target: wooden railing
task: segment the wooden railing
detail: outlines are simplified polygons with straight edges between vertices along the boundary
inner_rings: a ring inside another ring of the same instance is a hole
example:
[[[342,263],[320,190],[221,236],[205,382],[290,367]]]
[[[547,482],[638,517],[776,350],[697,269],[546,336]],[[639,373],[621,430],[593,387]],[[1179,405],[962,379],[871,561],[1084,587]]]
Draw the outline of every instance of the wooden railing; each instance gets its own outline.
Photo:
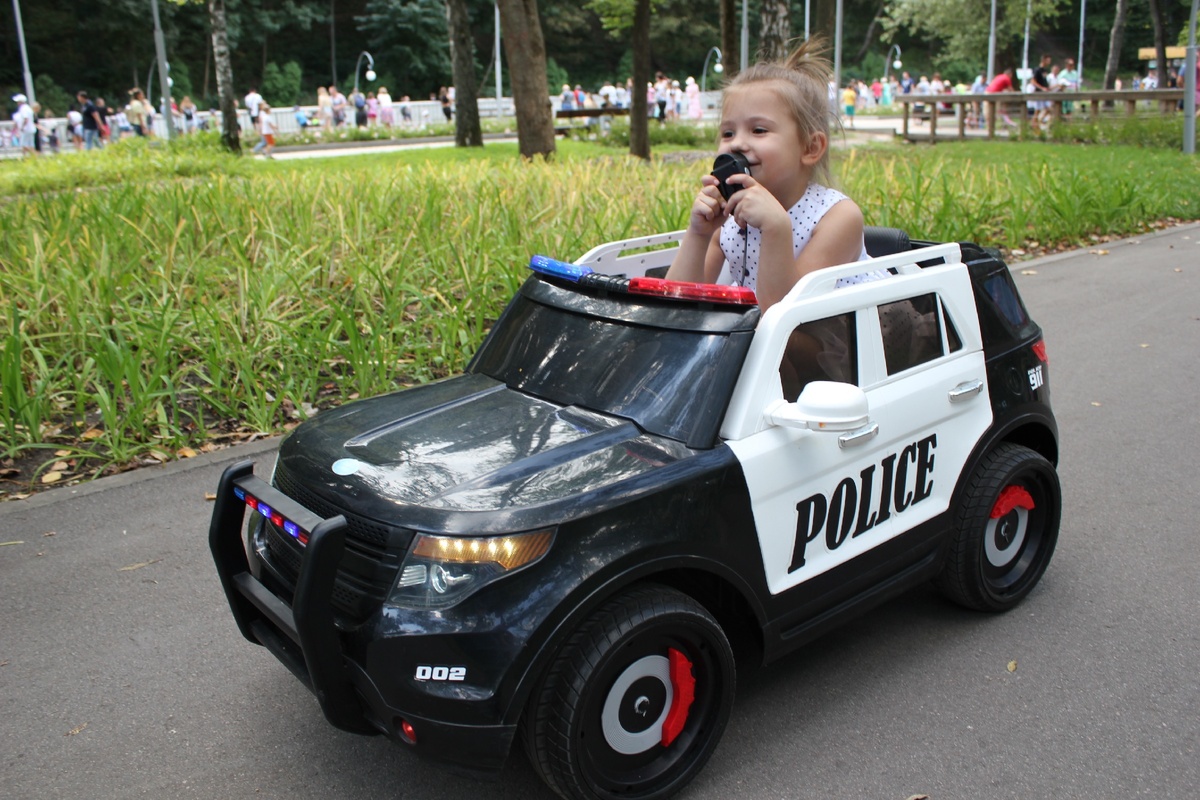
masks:
[[[1173,114],[1184,94],[1184,89],[1159,90],[1131,91],[1124,90],[1064,91],[1029,93],[1014,92],[982,94],[901,95],[892,101],[903,106],[903,136],[910,139],[910,116],[928,117],[930,141],[936,141],[939,114],[932,112],[940,105],[949,105],[953,111],[940,110],[944,116],[953,113],[957,128],[957,138],[965,138],[968,116],[978,120],[980,112],[984,112],[987,139],[995,138],[997,116],[1016,115],[1017,119],[1025,119],[1026,102],[1036,101],[1050,102],[1052,124],[1062,119],[1064,102],[1077,104],[1081,113],[1090,117],[1100,116],[1109,107],[1123,107],[1126,115],[1135,115],[1139,103],[1153,108],[1157,106],[1159,114]],[[921,104],[925,109],[924,113],[914,114],[912,108]]]

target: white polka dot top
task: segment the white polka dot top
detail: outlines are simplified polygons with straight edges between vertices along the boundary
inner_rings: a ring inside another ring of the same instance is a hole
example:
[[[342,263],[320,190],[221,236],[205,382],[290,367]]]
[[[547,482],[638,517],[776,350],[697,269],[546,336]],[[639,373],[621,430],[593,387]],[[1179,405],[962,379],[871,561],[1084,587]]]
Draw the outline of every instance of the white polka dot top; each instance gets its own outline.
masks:
[[[748,225],[745,235],[731,216],[723,225],[720,235],[720,244],[735,284],[752,289],[756,288],[756,279],[761,249],[761,230]],[[792,220],[793,240],[793,257],[798,257],[810,238],[814,229],[827,211],[837,203],[848,198],[840,192],[811,182],[802,197],[788,212]],[[887,271],[871,271],[837,280],[838,287],[877,280],[890,276]],[[869,259],[864,245],[859,256],[858,261]]]

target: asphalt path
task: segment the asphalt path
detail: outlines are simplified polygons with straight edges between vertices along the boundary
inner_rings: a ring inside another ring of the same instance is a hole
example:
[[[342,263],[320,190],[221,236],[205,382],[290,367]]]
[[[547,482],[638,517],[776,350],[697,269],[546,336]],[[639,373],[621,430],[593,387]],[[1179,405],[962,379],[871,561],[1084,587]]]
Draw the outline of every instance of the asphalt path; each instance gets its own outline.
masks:
[[[717,753],[683,798],[841,798],[898,800],[925,793],[933,799],[1196,797],[1200,783],[1200,602],[1197,398],[1200,394],[1200,225],[1019,264],[1013,269],[1030,311],[1045,328],[1053,402],[1061,428],[1064,508],[1058,552],[1039,587],[1017,609],[1001,616],[967,613],[924,588],[891,602],[778,663],[741,674],[732,718]],[[531,800],[551,797],[516,751],[496,783],[482,783],[421,760],[386,740],[343,733],[326,724],[313,697],[270,655],[240,638],[226,605],[206,547],[211,492],[224,465],[249,455],[269,464],[270,442],[0,504],[0,795],[15,798],[517,798]]]

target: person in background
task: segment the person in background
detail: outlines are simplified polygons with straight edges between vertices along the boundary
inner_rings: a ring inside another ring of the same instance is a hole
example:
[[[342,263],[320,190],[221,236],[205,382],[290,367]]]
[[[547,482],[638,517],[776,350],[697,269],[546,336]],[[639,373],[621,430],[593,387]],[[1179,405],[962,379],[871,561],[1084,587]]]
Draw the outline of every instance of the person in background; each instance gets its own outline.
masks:
[[[385,127],[390,128],[395,124],[394,103],[386,86],[381,86],[379,90],[377,98],[379,105],[379,123]]]
[[[13,116],[14,127],[22,152],[23,156],[37,156],[36,142],[37,133],[35,112],[29,103],[27,96],[22,93],[14,94],[12,98],[18,106]]]
[[[257,128],[259,114],[264,101],[262,96],[258,93],[257,88],[252,86],[249,91],[244,97],[243,102],[248,112],[251,126]]]
[[[332,130],[333,126],[333,121],[332,98],[327,89],[323,86],[319,86],[317,92],[318,117],[323,131],[327,132]]]
[[[78,91],[77,96],[82,116],[82,123],[84,147],[87,151],[102,146],[100,139],[100,116],[95,105],[90,99],[86,91]]]
[[[264,152],[265,158],[273,158],[272,152],[275,145],[275,136],[276,130],[270,105],[263,100],[259,108],[259,112],[257,116],[260,139],[253,148],[254,153]]]
[[[82,115],[74,104],[69,107],[67,114],[67,122],[68,134],[77,151],[83,150],[83,129],[82,125],[83,119]]]
[[[189,96],[184,96],[180,102],[179,107],[183,120],[183,133],[187,135],[195,132],[197,125],[197,107]]]
[[[851,129],[855,127],[854,123],[858,96],[854,86],[853,81],[847,83],[846,87],[842,91],[842,100],[844,116],[848,119]]]

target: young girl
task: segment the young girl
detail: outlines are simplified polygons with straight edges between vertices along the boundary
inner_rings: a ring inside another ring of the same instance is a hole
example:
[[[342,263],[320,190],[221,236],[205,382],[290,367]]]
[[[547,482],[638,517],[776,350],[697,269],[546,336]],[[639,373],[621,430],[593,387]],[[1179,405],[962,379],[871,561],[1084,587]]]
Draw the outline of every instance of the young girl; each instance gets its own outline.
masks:
[[[705,175],[690,214],[688,228],[667,277],[674,280],[715,283],[727,261],[733,282],[754,290],[763,311],[783,298],[802,276],[817,269],[867,259],[863,238],[863,215],[856,204],[838,191],[825,187],[830,181],[828,143],[830,66],[820,53],[823,46],[814,36],[782,63],[759,63],[740,73],[723,93],[719,152],[744,154],[750,165],[750,175],[734,175],[727,181],[736,192],[725,202],[712,175]],[[855,283],[887,277],[887,272],[869,272],[838,282]]]

